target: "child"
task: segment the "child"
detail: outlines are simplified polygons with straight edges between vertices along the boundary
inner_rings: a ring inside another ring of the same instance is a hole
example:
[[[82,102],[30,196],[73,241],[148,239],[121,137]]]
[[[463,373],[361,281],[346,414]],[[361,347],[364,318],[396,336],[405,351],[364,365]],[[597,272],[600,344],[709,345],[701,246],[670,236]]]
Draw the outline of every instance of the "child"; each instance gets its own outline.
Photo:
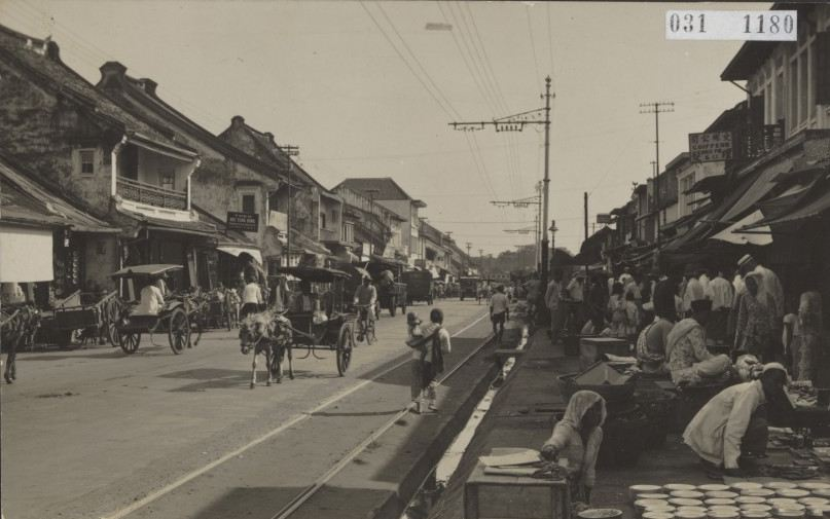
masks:
[[[412,355],[410,363],[411,369],[411,381],[410,385],[413,404],[412,410],[419,414],[424,412],[423,391],[423,380],[424,376],[423,372],[425,351],[421,321],[414,312],[410,312],[407,316],[407,327],[408,337],[406,343],[412,350]]]
[[[451,352],[450,333],[442,326],[444,317],[442,310],[435,308],[430,313],[430,324],[422,329],[424,349],[422,374],[423,380],[422,386],[429,412],[439,411],[436,405],[436,390],[438,383],[436,378],[444,369],[444,355]]]

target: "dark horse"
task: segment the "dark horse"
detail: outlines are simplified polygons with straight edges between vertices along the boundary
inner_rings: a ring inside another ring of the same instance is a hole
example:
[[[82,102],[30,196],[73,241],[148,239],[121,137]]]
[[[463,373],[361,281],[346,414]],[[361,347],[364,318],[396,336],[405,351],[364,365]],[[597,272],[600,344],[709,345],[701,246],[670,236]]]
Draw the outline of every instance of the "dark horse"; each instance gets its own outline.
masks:
[[[7,356],[4,377],[7,383],[11,384],[16,378],[16,355],[19,347],[31,347],[40,324],[40,314],[36,308],[30,305],[25,305],[15,309],[10,315],[3,319],[0,328],[0,343],[7,348]]]
[[[287,355],[288,365],[288,373],[290,380],[294,378],[292,362],[292,329],[289,321],[277,313],[268,311],[250,315],[240,323],[240,334],[241,352],[246,355],[252,350],[254,350],[250,388],[254,388],[256,384],[256,374],[257,358],[259,354],[265,354],[268,373],[266,385],[270,386],[275,377],[277,383],[281,383],[283,375],[283,362]]]

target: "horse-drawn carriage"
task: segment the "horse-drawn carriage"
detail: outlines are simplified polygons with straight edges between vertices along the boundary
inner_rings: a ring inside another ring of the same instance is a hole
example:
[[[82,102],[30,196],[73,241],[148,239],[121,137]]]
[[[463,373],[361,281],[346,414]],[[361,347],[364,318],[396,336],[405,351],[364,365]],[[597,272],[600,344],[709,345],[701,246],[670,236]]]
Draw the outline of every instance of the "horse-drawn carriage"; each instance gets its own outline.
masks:
[[[43,311],[38,341],[56,343],[63,349],[69,349],[72,343],[77,339],[106,339],[115,344],[115,324],[121,312],[121,305],[116,291],[102,294],[77,291],[56,303],[53,310]]]
[[[284,301],[275,302],[264,312],[246,317],[240,325],[240,337],[242,352],[254,351],[253,369],[251,387],[256,385],[256,355],[262,353],[266,354],[268,369],[268,385],[275,376],[279,383],[282,377],[282,362],[287,359],[289,378],[293,379],[293,349],[305,350],[304,354],[296,358],[301,360],[312,356],[317,359],[325,359],[318,352],[323,349],[335,352],[336,367],[339,375],[343,376],[349,367],[355,342],[354,333],[356,314],[351,307],[352,294],[347,292],[346,285],[351,276],[341,270],[319,267],[299,266],[278,269],[277,275],[269,277],[269,284],[276,291],[276,277],[281,276],[290,277],[294,282]],[[282,312],[276,309],[283,305]]]
[[[175,354],[181,354],[186,347],[191,347],[191,326],[189,314],[193,313],[193,304],[187,296],[172,296],[165,299],[164,305],[157,314],[135,314],[135,304],[126,303],[120,318],[116,321],[113,332],[114,342],[127,354],[134,354],[139,346],[142,334],[149,334],[152,338],[153,333],[166,333],[170,347]],[[111,276],[115,279],[122,281],[131,287],[129,291],[135,294],[137,282],[145,285],[169,272],[182,269],[182,265],[160,264],[149,264],[122,268]]]

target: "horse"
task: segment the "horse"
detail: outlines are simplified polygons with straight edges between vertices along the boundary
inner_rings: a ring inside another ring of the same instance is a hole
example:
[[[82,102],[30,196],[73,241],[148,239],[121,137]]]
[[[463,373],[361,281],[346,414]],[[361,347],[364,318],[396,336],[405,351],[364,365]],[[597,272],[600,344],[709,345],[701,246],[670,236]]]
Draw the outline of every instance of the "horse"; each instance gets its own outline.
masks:
[[[283,361],[287,355],[289,379],[294,379],[292,360],[292,331],[290,321],[278,313],[269,311],[248,315],[240,324],[240,330],[239,335],[242,354],[246,355],[253,350],[253,358],[250,388],[254,390],[256,383],[256,376],[257,358],[260,353],[265,355],[268,374],[266,385],[270,386],[275,377],[277,383],[281,383],[283,376]]]
[[[34,306],[25,305],[17,309],[0,323],[0,342],[7,347],[7,356],[4,377],[8,384],[12,384],[16,377],[16,353],[21,346],[31,348],[36,334],[40,326],[40,313]]]

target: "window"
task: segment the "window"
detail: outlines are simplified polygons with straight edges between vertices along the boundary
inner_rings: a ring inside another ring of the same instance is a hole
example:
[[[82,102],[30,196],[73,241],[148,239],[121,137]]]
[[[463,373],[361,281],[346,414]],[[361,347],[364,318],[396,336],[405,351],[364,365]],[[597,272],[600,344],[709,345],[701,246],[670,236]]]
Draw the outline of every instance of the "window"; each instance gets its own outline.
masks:
[[[169,169],[160,171],[161,187],[165,189],[174,190],[176,189],[175,182],[175,172]]]
[[[320,220],[319,224],[321,229],[325,229],[327,228],[326,223],[326,214],[323,212],[321,212],[320,215]]]
[[[242,203],[242,212],[250,214],[256,214],[256,196],[253,194],[244,194],[241,199]]]
[[[798,93],[799,101],[799,114],[798,119],[800,124],[807,120],[808,110],[807,106],[808,104],[808,52],[802,52],[799,58],[799,89]]]
[[[95,172],[95,149],[80,149],[79,152],[80,166],[80,170],[81,174],[88,175],[93,175]]]

